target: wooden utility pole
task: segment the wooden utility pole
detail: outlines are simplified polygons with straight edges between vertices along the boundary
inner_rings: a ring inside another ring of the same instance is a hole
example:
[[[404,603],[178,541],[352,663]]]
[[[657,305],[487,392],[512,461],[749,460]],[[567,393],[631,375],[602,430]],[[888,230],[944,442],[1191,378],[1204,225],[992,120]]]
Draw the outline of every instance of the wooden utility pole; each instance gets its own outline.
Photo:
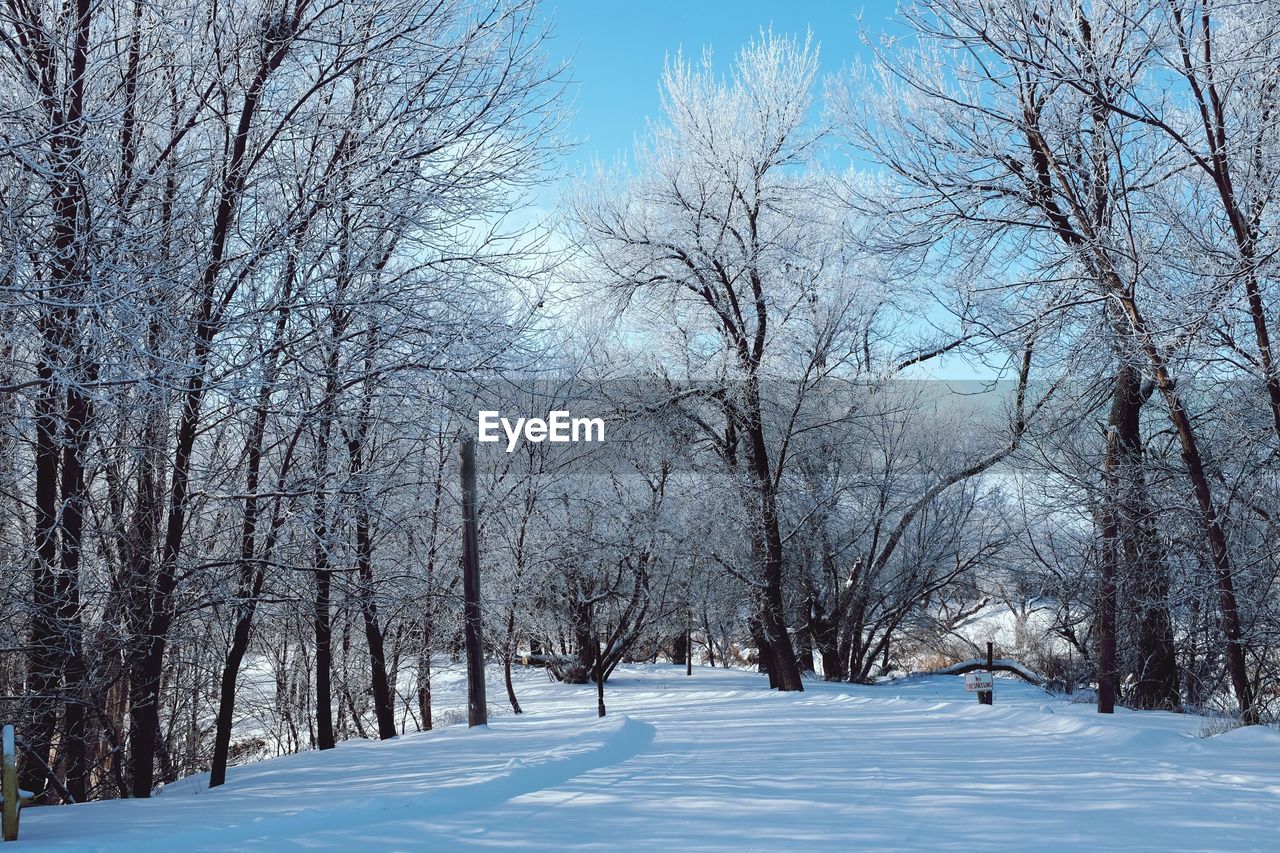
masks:
[[[595,640],[596,648],[597,653],[595,657],[595,679],[597,687],[598,709],[598,716],[603,718],[606,714],[606,709],[604,695],[603,650],[598,634]]]
[[[987,641],[987,672],[993,675],[993,665],[994,661],[993,654],[993,642]],[[979,691],[979,700],[980,704],[993,705],[993,691]]]
[[[465,639],[467,662],[468,699],[468,725],[487,725],[487,706],[485,688],[484,665],[476,509],[475,443],[470,437],[462,440],[461,461],[463,532],[462,572],[463,576]]]

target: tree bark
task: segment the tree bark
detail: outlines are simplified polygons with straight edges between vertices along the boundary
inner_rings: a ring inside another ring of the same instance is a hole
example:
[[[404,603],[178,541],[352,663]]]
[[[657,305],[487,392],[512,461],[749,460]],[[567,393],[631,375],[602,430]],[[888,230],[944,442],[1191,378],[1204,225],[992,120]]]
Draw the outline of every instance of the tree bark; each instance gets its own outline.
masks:
[[[1179,442],[1182,455],[1199,511],[1199,519],[1207,539],[1214,571],[1226,644],[1225,653],[1228,673],[1240,710],[1242,722],[1247,725],[1259,724],[1260,720],[1247,672],[1239,610],[1234,588],[1234,578],[1228,545],[1201,456],[1194,427],[1178,392],[1163,355],[1153,342],[1147,330],[1145,321],[1132,298],[1123,298],[1121,304],[1152,367],[1158,387],[1164,399]]]
[[[419,654],[417,678],[418,683],[417,696],[421,730],[428,731],[433,727],[431,700],[431,649],[432,633],[430,616],[423,618],[421,630],[421,646]]]
[[[394,707],[387,672],[384,637],[380,626],[374,592],[374,578],[372,564],[373,547],[367,508],[362,499],[358,499],[355,527],[357,570],[359,582],[359,600],[369,654],[375,716],[377,721],[380,739],[389,739],[397,735],[394,717]]]
[[[760,597],[760,626],[762,639],[769,647],[771,685],[782,691],[803,691],[803,684],[794,649],[785,622],[782,586],[783,582],[784,559],[775,485],[764,430],[758,382],[754,376],[748,381],[746,421],[743,431],[747,440],[748,457],[759,499],[759,521],[763,528],[764,562],[762,576],[764,588]]]
[[[1131,365],[1122,364],[1113,383],[1112,403],[1108,420],[1103,476],[1104,484],[1101,547],[1101,581],[1096,608],[1097,626],[1097,709],[1099,713],[1113,714],[1118,690],[1117,655],[1117,600],[1118,578],[1124,565],[1121,536],[1125,497],[1130,490],[1124,486],[1137,473],[1134,468],[1136,444],[1139,439],[1140,375]],[[1133,535],[1127,524],[1123,525],[1124,534]]]
[[[76,802],[85,802],[87,792],[89,769],[87,764],[86,709],[89,698],[86,680],[87,668],[84,662],[81,616],[80,572],[83,526],[87,497],[83,462],[87,447],[91,404],[79,387],[68,388],[62,470],[62,519],[61,564],[56,590],[61,648],[64,668],[64,689],[66,693],[63,754],[67,790]],[[78,380],[91,381],[96,375],[96,368],[76,370]]]
[[[512,676],[512,658],[515,652],[515,620],[514,603],[508,609],[506,624],[506,634],[503,647],[504,682],[510,704],[515,715],[520,715],[522,710],[515,693]]]

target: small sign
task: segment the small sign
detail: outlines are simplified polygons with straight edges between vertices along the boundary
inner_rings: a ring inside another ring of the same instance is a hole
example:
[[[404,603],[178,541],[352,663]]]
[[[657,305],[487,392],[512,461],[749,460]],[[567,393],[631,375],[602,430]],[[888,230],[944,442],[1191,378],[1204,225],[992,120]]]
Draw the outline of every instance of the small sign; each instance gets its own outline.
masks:
[[[965,675],[965,688],[966,692],[972,692],[993,691],[994,685],[994,678],[993,673],[987,672],[970,672]]]

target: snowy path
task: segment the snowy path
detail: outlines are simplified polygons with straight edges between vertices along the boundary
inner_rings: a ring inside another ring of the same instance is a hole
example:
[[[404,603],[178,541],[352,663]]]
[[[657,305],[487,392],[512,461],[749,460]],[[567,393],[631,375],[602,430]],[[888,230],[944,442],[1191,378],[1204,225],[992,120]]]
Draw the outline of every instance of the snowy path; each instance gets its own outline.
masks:
[[[385,743],[359,742],[325,755],[310,753],[232,769],[229,785],[215,792],[179,782],[155,800],[30,810],[24,814],[20,850],[442,850],[480,847],[654,849],[975,849],[1277,849],[1280,845],[1280,732],[1245,729],[1207,740],[1193,737],[1204,721],[1165,713],[1121,713],[1108,720],[1011,679],[998,680],[996,705],[985,708],[964,693],[960,677],[935,677],[874,688],[814,683],[804,695],[771,694],[758,675],[700,668],[688,679],[681,669],[659,666],[622,669],[609,684],[609,718],[596,720],[592,688],[547,684],[540,673],[525,673],[519,691],[527,716],[498,718],[486,731],[454,727]]]

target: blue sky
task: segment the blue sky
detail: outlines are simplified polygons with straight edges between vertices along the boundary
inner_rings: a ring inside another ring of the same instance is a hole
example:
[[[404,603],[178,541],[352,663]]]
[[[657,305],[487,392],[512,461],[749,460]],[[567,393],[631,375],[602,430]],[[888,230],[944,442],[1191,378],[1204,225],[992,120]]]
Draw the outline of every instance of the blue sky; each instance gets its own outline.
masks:
[[[876,33],[893,13],[894,2],[859,3],[836,0],[574,0],[545,0],[544,13],[552,24],[554,35],[550,48],[553,59],[571,62],[569,94],[575,103],[568,134],[580,142],[567,161],[575,174],[595,158],[609,164],[632,151],[634,139],[644,132],[646,119],[658,116],[658,85],[665,58],[683,47],[686,53],[699,55],[705,45],[713,49],[717,65],[727,69],[739,48],[768,26],[780,33],[802,37],[808,29],[821,47],[822,75],[835,73],[866,52],[859,39],[859,27]]]

